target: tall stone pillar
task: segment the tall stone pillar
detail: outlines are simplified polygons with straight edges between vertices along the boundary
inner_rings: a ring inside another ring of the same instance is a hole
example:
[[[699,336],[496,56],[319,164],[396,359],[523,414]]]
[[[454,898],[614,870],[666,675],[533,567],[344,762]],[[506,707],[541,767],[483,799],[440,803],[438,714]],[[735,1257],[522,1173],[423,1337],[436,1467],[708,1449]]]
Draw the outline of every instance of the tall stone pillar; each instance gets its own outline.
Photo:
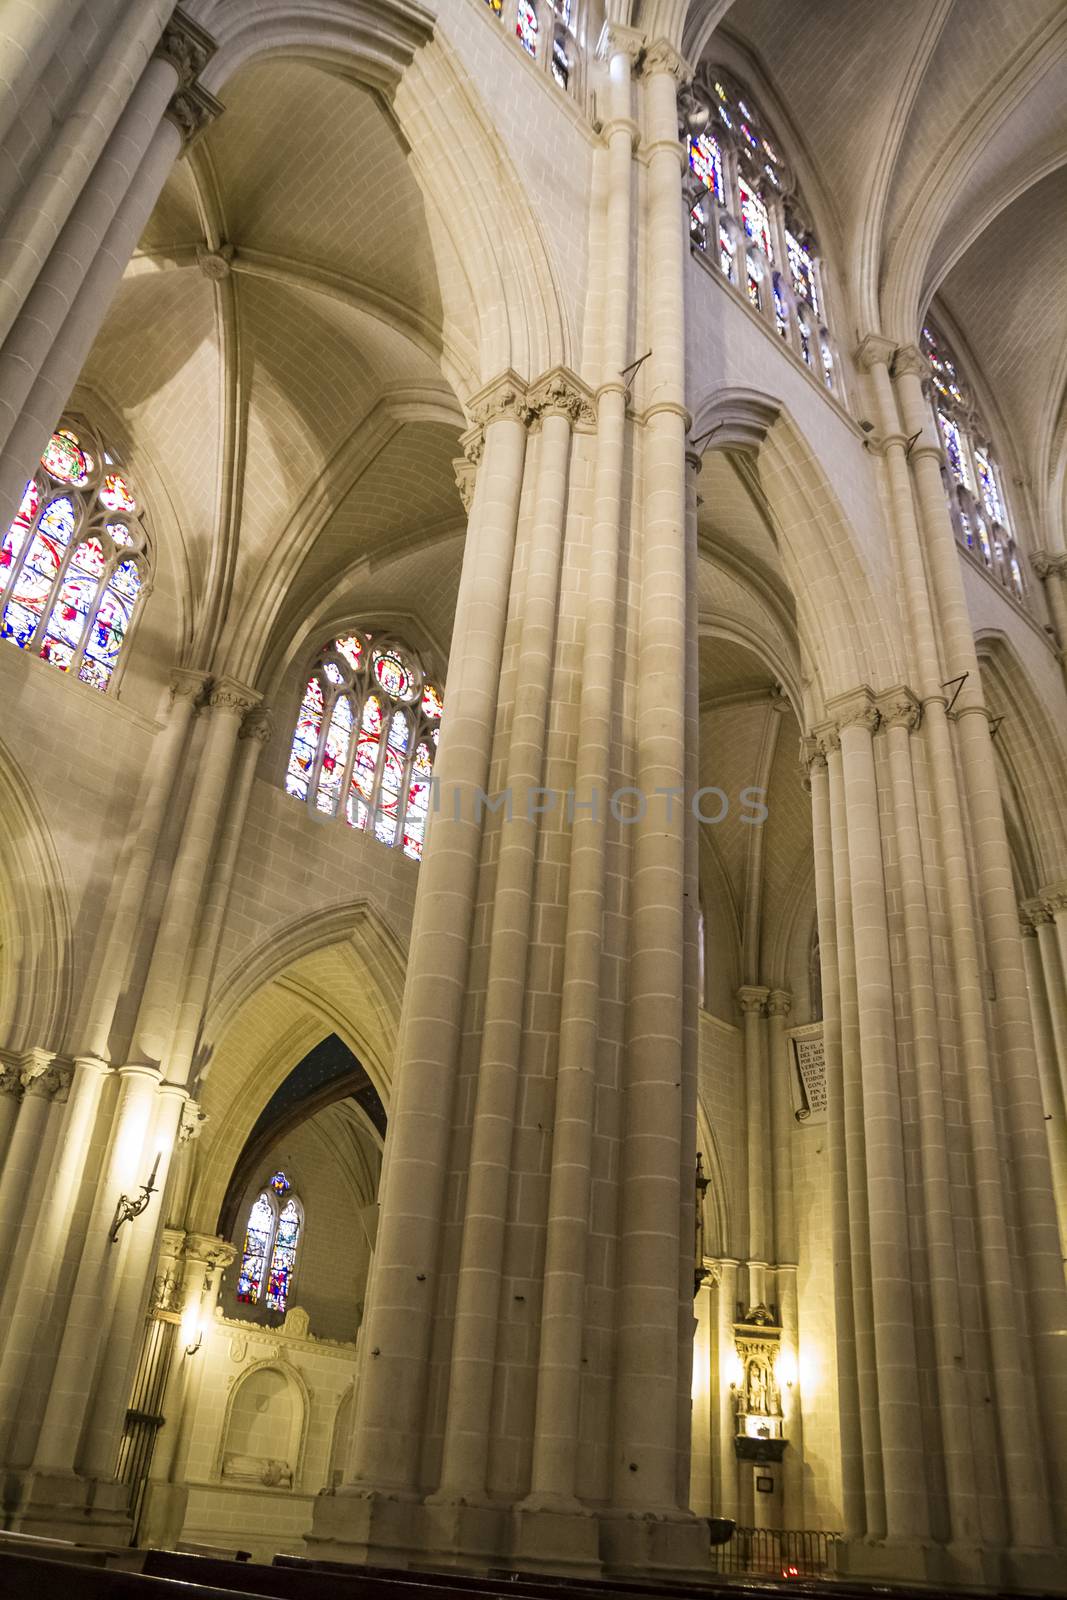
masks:
[[[567,897],[554,1134],[551,1161],[530,1496],[527,1503],[532,1510],[583,1511],[576,1495],[597,1074],[595,1067],[600,1027],[601,949],[606,894],[608,816],[606,801],[612,767],[617,635],[621,613],[618,586],[626,441],[626,390],[621,374],[629,355],[632,151],[639,132],[632,116],[631,68],[644,41],[639,33],[611,26],[602,43],[610,78],[609,116],[602,132],[607,146],[603,352],[597,390],[597,425],[592,542],[578,715],[579,732]]]
[[[1038,551],[1033,558],[1033,568],[1043,584],[1055,634],[1061,668],[1067,676],[1067,554]]]
[[[807,752],[811,796],[816,900],[822,968],[823,1008],[823,1035],[827,1081],[830,1187],[830,1218],[834,1289],[834,1332],[836,1353],[843,1531],[851,1540],[861,1536],[866,1526],[863,1443],[861,1430],[847,1169],[842,1041],[842,1015],[829,776],[826,749],[811,742]]]
[[[767,1222],[770,1200],[767,1190],[768,1177],[765,1157],[769,1141],[769,1112],[763,1021],[765,1005],[770,992],[765,986],[747,985],[738,990],[737,997],[743,1020],[744,1121],[746,1131],[747,1248],[749,1263],[749,1298],[751,1305],[766,1303],[765,1273],[769,1258]]]
[[[354,1500],[363,1493],[364,1536],[371,1537],[374,1509],[388,1518],[390,1505],[376,1496],[415,1496],[419,1488],[419,1459],[433,1318],[433,1272],[443,1218],[457,1058],[474,907],[486,791],[526,449],[526,385],[507,372],[476,397],[471,409],[481,433],[469,445],[480,458],[469,523],[449,670],[449,706],[435,768],[440,802],[430,821],[410,953],[373,1276],[361,1337],[368,1354],[356,1409],[354,1445],[344,1491]]]
[[[1021,907],[1020,923],[1027,969],[1037,1058],[1041,1081],[1051,1164],[1064,1256],[1067,1260],[1067,1120],[1064,1091],[1065,1075],[1061,1076],[1056,1032],[1054,1028],[1048,988],[1038,939],[1038,919],[1048,919],[1049,913],[1038,900]]]
[[[848,856],[857,988],[859,1051],[867,1172],[867,1201],[872,1262],[872,1301],[886,1513],[886,1537],[895,1541],[919,1541],[929,1533],[910,1258],[901,1108],[896,1065],[896,1041],[880,819],[872,737],[879,714],[862,692],[830,705],[839,717],[843,789],[848,818]]]
[[[1050,1514],[1057,1538],[1067,1543],[1067,1343],[1061,1334],[1067,1319],[1067,1300],[1013,879],[989,724],[960,567],[960,556],[941,479],[941,454],[921,384],[928,367],[918,350],[898,350],[893,368],[903,430],[919,437],[908,458],[915,490],[925,559],[941,629],[945,668],[949,677],[964,678],[954,711],[957,753],[972,841],[973,883],[994,994],[997,1091],[1006,1125],[1036,1378],[1041,1395],[1042,1460],[1020,1456],[1008,1474],[1009,1491],[1014,1491],[1013,1534],[1021,1546],[1041,1547],[1050,1540]],[[998,1362],[1002,1385],[1016,1382],[1008,1368]],[[1018,1415],[1011,1435],[1022,1445],[1022,1416]]]
[[[54,1051],[34,1049],[24,1053],[18,1065],[18,1079],[22,1092],[0,1175],[0,1216],[10,1219],[22,1214],[41,1148],[54,1095],[69,1087],[70,1074],[55,1063]],[[7,1281],[11,1275],[12,1259],[16,1252],[19,1230],[10,1224],[0,1231],[0,1281]]]

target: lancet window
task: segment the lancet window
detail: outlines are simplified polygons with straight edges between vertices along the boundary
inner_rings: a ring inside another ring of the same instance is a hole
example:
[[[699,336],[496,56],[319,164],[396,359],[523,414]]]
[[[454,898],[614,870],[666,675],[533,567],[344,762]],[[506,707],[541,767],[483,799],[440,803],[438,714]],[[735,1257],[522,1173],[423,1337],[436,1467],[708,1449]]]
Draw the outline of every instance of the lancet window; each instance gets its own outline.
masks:
[[[421,859],[430,804],[432,778],[443,711],[443,698],[438,685],[427,676],[414,653],[395,640],[354,631],[330,641],[320,653],[305,688],[296,723],[286,777],[287,792],[323,817],[343,817],[349,826],[372,833],[380,843],[399,847],[413,860]]]
[[[944,460],[943,472],[957,538],[980,563],[1020,600],[1026,598],[1022,567],[1005,502],[1000,471],[985,423],[947,339],[929,319],[922,329],[920,345],[930,364],[933,412]]]
[[[704,133],[688,138],[691,247],[716,267],[788,346],[832,392],[839,393],[839,378],[827,313],[822,270],[817,247],[797,185],[778,143],[750,94],[721,68],[702,68],[693,86],[710,115]]]
[[[556,84],[565,92],[575,93],[579,55],[578,20],[579,0],[484,0],[490,11],[514,37],[526,55],[549,73]]]
[[[303,1211],[285,1172],[280,1170],[273,1174],[249,1209],[236,1294],[237,1301],[253,1306],[263,1305],[267,1311],[284,1313],[291,1294],[303,1222]]]
[[[111,451],[81,422],[65,421],[53,434],[0,547],[0,638],[31,652],[103,693],[116,683],[121,652],[150,585],[150,552],[139,495]]]

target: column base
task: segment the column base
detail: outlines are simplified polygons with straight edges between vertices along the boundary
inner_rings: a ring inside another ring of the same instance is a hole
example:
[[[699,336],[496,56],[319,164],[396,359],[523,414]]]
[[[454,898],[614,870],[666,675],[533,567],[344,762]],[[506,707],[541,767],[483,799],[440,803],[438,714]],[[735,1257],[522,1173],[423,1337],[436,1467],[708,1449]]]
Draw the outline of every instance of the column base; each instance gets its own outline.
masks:
[[[112,1480],[89,1479],[70,1473],[16,1469],[3,1473],[3,1500],[5,1527],[9,1531],[67,1540],[96,1547],[128,1547],[132,1536],[132,1521],[129,1510],[129,1486]]]
[[[1034,1591],[1050,1594],[1067,1594],[1067,1562],[1063,1551],[999,1549],[895,1540],[869,1541],[855,1540],[830,1546],[828,1568],[834,1576],[942,1586],[983,1587],[997,1592]]]
[[[312,1527],[304,1541],[308,1559],[395,1567],[458,1568],[475,1573],[497,1569],[575,1577],[600,1577],[607,1571],[618,1574],[707,1578],[711,1572],[707,1523],[682,1513],[672,1517],[572,1509],[527,1502],[516,1505],[487,1503],[475,1504],[434,1495],[422,1502],[389,1497],[352,1487],[316,1497]]]
[[[149,1481],[145,1490],[138,1530],[138,1542],[141,1546],[162,1549],[176,1549],[181,1537],[189,1498],[188,1486],[178,1483]]]
[[[690,1579],[706,1581],[712,1573],[708,1522],[686,1513],[671,1515],[618,1511],[602,1513],[600,1520],[600,1548],[604,1571],[607,1576],[669,1577],[675,1580]]]
[[[598,1579],[602,1573],[598,1519],[576,1504],[574,1511],[525,1503],[512,1508],[508,1565],[516,1571]]]

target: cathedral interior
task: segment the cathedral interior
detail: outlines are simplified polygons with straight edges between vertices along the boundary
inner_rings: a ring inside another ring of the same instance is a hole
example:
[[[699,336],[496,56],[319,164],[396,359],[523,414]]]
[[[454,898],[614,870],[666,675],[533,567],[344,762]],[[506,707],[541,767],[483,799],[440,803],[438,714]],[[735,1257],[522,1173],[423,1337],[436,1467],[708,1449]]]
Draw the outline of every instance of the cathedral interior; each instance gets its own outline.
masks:
[[[0,10],[0,1270],[0,1589],[93,1598],[122,1564],[131,1599],[210,1567],[216,1593],[313,1594],[298,1563],[713,1589],[737,1578],[1067,1594],[1067,12],[1058,0],[187,0],[9,0]],[[287,1557],[293,1590],[230,1581]],[[54,1560],[90,1587],[48,1588]]]

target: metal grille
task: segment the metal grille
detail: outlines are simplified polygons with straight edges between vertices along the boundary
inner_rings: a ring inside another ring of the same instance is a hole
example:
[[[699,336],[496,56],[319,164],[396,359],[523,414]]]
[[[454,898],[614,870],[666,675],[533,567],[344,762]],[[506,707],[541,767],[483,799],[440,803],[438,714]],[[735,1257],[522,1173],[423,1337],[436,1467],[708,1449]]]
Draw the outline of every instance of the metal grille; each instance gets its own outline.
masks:
[[[118,1480],[131,1486],[130,1507],[133,1524],[132,1542],[136,1543],[143,1501],[158,1432],[165,1419],[162,1404],[172,1360],[176,1330],[174,1322],[152,1316],[148,1322],[119,1450],[117,1473]]]
[[[824,1576],[828,1568],[830,1547],[842,1537],[836,1533],[811,1530],[788,1530],[736,1528],[729,1542],[711,1549],[713,1569],[722,1574],[755,1574],[786,1579]]]

